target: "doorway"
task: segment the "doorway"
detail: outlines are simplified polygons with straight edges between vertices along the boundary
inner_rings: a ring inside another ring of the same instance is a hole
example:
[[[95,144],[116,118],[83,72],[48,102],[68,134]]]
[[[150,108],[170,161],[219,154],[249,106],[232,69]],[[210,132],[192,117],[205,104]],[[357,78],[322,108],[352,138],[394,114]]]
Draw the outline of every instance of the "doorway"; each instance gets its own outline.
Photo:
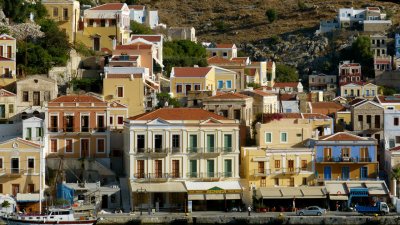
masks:
[[[108,195],[102,195],[102,208],[104,209],[108,208]]]
[[[36,106],[40,106],[40,92],[33,92],[33,105]]]
[[[88,157],[90,156],[89,151],[89,140],[87,139],[81,139],[81,157],[83,158]]]

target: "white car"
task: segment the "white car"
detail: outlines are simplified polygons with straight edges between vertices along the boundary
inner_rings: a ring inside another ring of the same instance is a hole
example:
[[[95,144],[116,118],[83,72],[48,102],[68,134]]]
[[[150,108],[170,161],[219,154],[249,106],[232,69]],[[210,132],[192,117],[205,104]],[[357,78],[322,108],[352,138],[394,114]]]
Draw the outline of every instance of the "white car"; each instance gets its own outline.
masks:
[[[317,206],[310,206],[308,207],[297,211],[297,215],[302,216],[306,216],[313,215],[320,216],[324,214],[326,214],[326,209],[321,208]]]

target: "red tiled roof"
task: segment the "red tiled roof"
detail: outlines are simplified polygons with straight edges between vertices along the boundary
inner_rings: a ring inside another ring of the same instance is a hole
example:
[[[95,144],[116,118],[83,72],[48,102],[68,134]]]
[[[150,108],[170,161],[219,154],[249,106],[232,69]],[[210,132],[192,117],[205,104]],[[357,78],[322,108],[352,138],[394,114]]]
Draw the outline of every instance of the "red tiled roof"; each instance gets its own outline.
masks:
[[[213,118],[219,120],[228,120],[227,118],[205,110],[196,108],[162,108],[154,111],[142,114],[132,117],[129,118],[129,120],[153,120],[158,118],[166,120],[206,120],[210,118]]]
[[[266,86],[262,86],[256,89],[257,90],[261,90],[261,91],[265,89],[266,90],[272,90],[272,87]]]
[[[354,99],[347,104],[351,105],[355,105],[361,102],[367,101],[367,99],[360,98],[356,98]]]
[[[325,115],[331,114],[341,110],[344,108],[341,104],[334,102],[313,102],[315,103],[310,103],[311,105],[312,113],[317,113]]]
[[[63,95],[65,96],[61,96],[55,99],[50,101],[52,103],[72,102],[90,103],[95,102],[103,102],[103,101],[95,97],[87,95]]]
[[[232,58],[231,61],[237,62],[244,63],[248,60],[248,57],[234,57],[236,58]]]
[[[304,119],[331,119],[331,117],[321,114],[317,113],[303,113],[302,115]]]
[[[231,64],[238,63],[237,61],[233,61],[228,59],[216,56],[214,56],[207,59],[208,64]]]
[[[152,45],[145,44],[141,43],[143,44],[138,44],[122,45],[118,45],[116,46],[116,50],[135,50],[135,49],[139,50],[146,49],[151,49],[152,47]]]
[[[343,64],[339,67],[357,67],[361,65],[358,63],[345,63],[347,64]]]
[[[11,92],[4,89],[0,89],[0,97],[9,97],[16,96],[16,94]]]
[[[7,58],[0,56],[0,61],[14,61],[11,59]]]
[[[147,41],[152,42],[160,42],[161,40],[161,36],[159,35],[132,35],[131,38],[131,40],[135,40],[136,39],[141,38]]]
[[[252,97],[243,94],[237,93],[227,92],[229,93],[225,93],[209,97],[206,99],[247,99]]]
[[[105,4],[95,7],[90,8],[89,10],[121,10],[124,4],[125,3],[109,3]]]
[[[256,89],[257,90],[253,90],[253,92],[261,96],[272,96],[277,94],[268,93],[262,90]]]
[[[17,137],[16,140],[23,143],[30,145],[36,146],[37,147],[41,147],[41,145],[31,141],[23,139],[19,137]]]
[[[380,11],[380,8],[378,7],[367,7],[367,10],[376,11]]]
[[[217,43],[216,48],[233,48],[234,46],[234,44],[218,44]]]
[[[275,82],[273,87],[276,88],[281,88],[290,87],[297,88],[298,84],[298,82]]]
[[[318,139],[320,140],[327,141],[352,141],[369,140],[366,138],[360,137],[356,135],[351,134],[346,132],[341,132],[330,135],[322,136]]]
[[[173,69],[175,78],[176,77],[204,77],[209,73],[212,68],[213,67],[174,67]]]
[[[6,34],[2,34],[1,36],[0,34],[0,40],[16,40],[16,39]]]
[[[380,102],[383,103],[400,103],[400,96],[378,96]]]
[[[298,100],[296,99],[297,95],[295,94],[281,94],[280,96],[280,100],[285,101],[294,100]]]
[[[129,9],[140,10],[144,10],[145,6],[141,5],[128,5]]]
[[[399,151],[400,150],[400,146],[395,146],[397,147],[394,147],[388,150],[391,151]]]

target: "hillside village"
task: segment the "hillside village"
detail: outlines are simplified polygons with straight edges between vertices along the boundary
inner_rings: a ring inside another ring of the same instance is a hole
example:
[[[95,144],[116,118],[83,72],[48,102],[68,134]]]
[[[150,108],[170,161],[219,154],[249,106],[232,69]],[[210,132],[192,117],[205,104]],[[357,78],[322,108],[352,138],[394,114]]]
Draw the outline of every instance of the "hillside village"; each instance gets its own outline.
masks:
[[[359,204],[384,201],[395,211],[399,194],[397,185],[400,178],[400,97],[399,93],[400,59],[400,32],[390,36],[397,28],[384,9],[378,6],[337,8],[335,17],[322,19],[315,32],[315,42],[305,42],[296,54],[299,60],[306,61],[335,44],[327,37],[345,35],[347,39],[336,55],[314,66],[300,68],[300,64],[286,63],[277,57],[269,57],[271,52],[289,52],[288,45],[269,40],[265,50],[256,49],[252,43],[237,45],[234,41],[218,42],[199,40],[194,26],[169,26],[158,15],[166,13],[147,5],[130,5],[125,3],[83,4],[75,0],[22,1],[30,7],[23,21],[17,21],[20,15],[10,13],[4,0],[0,20],[0,203],[7,201],[19,210],[32,213],[41,211],[44,205],[70,205],[75,211],[132,212],[152,210],[159,212],[228,211],[250,207],[259,212],[292,212],[312,204],[335,211],[347,211]],[[276,19],[271,9],[266,15],[271,23]],[[10,207],[0,206],[0,211]]]

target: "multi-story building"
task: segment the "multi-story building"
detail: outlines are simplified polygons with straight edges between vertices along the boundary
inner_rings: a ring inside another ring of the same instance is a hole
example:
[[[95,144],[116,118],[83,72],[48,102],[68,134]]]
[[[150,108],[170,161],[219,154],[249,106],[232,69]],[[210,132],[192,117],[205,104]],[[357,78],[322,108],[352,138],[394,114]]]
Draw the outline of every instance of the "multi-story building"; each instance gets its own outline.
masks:
[[[400,121],[399,123],[400,116],[400,112],[398,109],[392,108],[394,109],[385,109],[384,112],[384,146],[385,150],[400,146]]]
[[[375,98],[375,97],[378,93],[378,86],[372,83],[358,82],[351,82],[341,86],[340,89],[341,96],[347,98],[360,98],[358,97],[369,99],[371,100]]]
[[[40,168],[44,163],[41,156],[42,147],[39,144],[19,138],[13,138],[0,143],[0,194],[6,194],[14,196],[16,200],[20,210],[24,210],[28,212],[38,212],[39,208],[40,172]],[[28,196],[29,201],[22,201],[27,199]],[[43,185],[45,179],[42,179]]]
[[[124,154],[126,174],[130,180],[130,185],[132,193],[132,207],[152,207],[184,209],[187,200],[192,200],[194,209],[219,210],[224,209],[229,205],[233,204],[233,200],[241,199],[241,191],[234,187],[240,187],[239,180],[239,123],[235,121],[201,109],[189,108],[163,108],[130,118],[126,121],[124,133],[125,149]],[[240,192],[234,195],[229,195],[231,189]],[[195,190],[191,185],[196,186]]]
[[[130,33],[130,8],[124,3],[109,3],[84,10],[83,14],[83,18],[76,34],[76,39],[95,51],[106,51],[110,52],[117,44],[124,44],[129,41]]]
[[[42,0],[42,3],[47,10],[48,13],[47,17],[57,22],[60,29],[64,31],[67,35],[70,43],[75,43],[76,39],[75,35],[78,29],[80,17],[80,5],[79,1],[75,0]]]
[[[109,102],[116,101],[128,107],[128,115],[132,116],[140,114],[146,111],[152,110],[157,104],[156,94],[159,90],[159,85],[152,73],[153,69],[153,60],[155,57],[154,45],[150,44],[134,43],[136,44],[117,46],[113,53],[113,55],[104,68],[103,91],[104,99]]]
[[[152,57],[157,61],[155,62],[159,63],[162,67],[163,63],[163,36],[161,35],[139,35],[133,34],[132,36],[131,34],[131,39],[129,43],[129,44],[142,43],[148,44],[151,43],[154,45],[155,45],[156,57]]]
[[[58,89],[57,82],[52,79],[42,75],[33,75],[21,80],[16,81],[17,91],[17,112],[22,112],[28,110],[26,109],[31,109],[40,113],[44,113],[44,104],[49,101],[56,98],[58,94]]]
[[[216,56],[221,57],[227,59],[237,58],[237,48],[235,44],[216,44],[214,45],[210,45],[210,46],[206,48],[207,54],[208,52],[208,57],[212,57]]]
[[[309,81],[309,89],[312,90],[332,91],[335,91],[337,88],[337,76],[335,75],[328,75],[321,73],[319,74],[311,74],[308,79]]]
[[[350,61],[344,61],[339,63],[339,86],[341,86],[350,83],[358,82],[362,81],[361,69],[361,65],[358,63],[350,63]]]
[[[393,110],[393,109],[400,110],[400,96],[396,95],[394,96],[376,96],[374,100],[376,102],[380,105],[386,110],[386,109]]]
[[[243,147],[241,153],[241,176],[247,180],[249,189],[252,191],[245,201],[250,202],[251,196],[258,198],[274,200],[268,205],[272,207],[276,201],[283,205],[288,200],[292,201],[294,195],[300,206],[306,204],[307,199],[314,195],[321,200],[327,197],[321,191],[321,187],[315,188],[307,187],[314,185],[314,153],[309,139],[316,139],[321,135],[325,135],[332,134],[333,125],[333,121],[330,117],[319,114],[286,113],[284,114],[264,114],[262,122],[256,125],[256,145],[259,147]],[[277,195],[273,188],[277,189],[281,194]],[[286,192],[295,194],[291,196],[285,195]],[[313,191],[307,192],[307,189]]]
[[[0,87],[4,87],[9,85],[15,82],[16,80],[16,39],[9,35],[5,34],[1,34],[0,37]]]
[[[15,120],[14,116],[16,115],[16,98],[17,98],[16,94],[15,94],[4,89],[0,89],[0,123],[2,124],[6,123],[11,123]]]
[[[373,52],[374,58],[374,62],[375,76],[377,76],[381,75],[384,71],[388,71],[392,70],[392,57],[388,55],[387,50],[387,36],[384,34],[372,34],[374,35],[370,35],[371,43],[371,51]]]
[[[239,93],[250,96],[253,98],[253,115],[256,116],[257,114],[264,113],[274,113],[278,112],[278,97],[276,94],[265,92],[267,91],[260,90],[256,90],[248,89],[241,92]]]

